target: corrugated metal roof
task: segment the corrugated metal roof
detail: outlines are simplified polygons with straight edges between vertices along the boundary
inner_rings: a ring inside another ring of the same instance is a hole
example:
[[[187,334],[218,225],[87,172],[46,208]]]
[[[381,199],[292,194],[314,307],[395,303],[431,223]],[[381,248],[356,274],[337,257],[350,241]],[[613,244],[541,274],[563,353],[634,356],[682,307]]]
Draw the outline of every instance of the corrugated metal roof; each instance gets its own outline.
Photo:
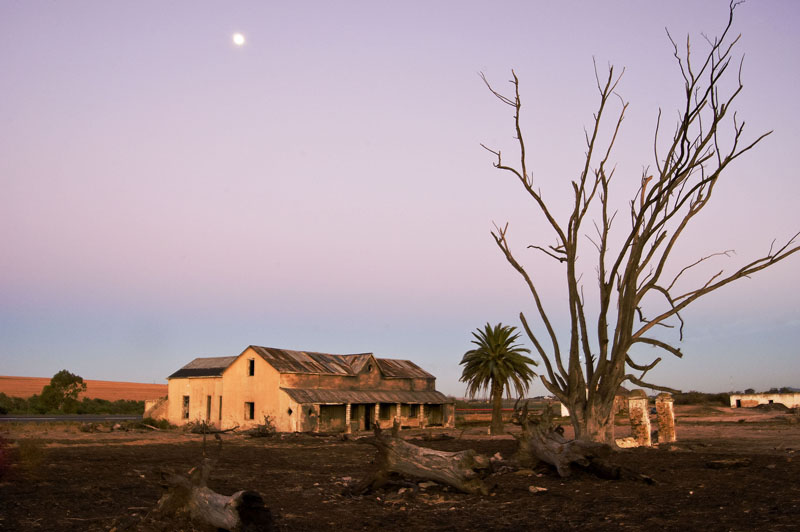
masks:
[[[360,373],[369,360],[372,358],[372,354],[366,353],[367,354],[344,355],[339,355],[347,361],[350,367],[355,374]]]
[[[391,378],[433,378],[435,377],[412,362],[407,360],[379,358],[376,360],[384,377]]]
[[[334,355],[322,353],[290,350],[256,346],[249,346],[255,351],[278,371],[282,373],[295,373],[341,375],[355,375],[345,355]]]
[[[355,404],[364,403],[368,404],[383,403],[431,404],[453,403],[453,401],[438,391],[429,391],[371,390],[367,391],[357,390],[313,389],[280,388],[296,402],[302,404],[344,404],[348,403]]]
[[[317,374],[355,376],[360,372],[373,355],[369,353],[340,355],[301,351],[255,346],[249,346],[255,351],[278,371],[282,373]],[[385,378],[435,378],[431,374],[423,370],[411,361],[406,360],[375,358],[381,372]]]
[[[171,375],[166,379],[177,378],[197,377],[212,376],[220,376],[226,368],[238,358],[237,356],[227,357],[213,357],[197,358],[192,361]]]

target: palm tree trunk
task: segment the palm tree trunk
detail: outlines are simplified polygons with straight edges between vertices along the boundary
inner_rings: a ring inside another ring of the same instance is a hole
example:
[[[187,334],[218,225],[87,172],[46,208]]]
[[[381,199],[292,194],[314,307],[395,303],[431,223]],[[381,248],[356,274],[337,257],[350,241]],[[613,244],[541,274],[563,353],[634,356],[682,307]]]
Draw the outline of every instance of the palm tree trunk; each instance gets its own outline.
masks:
[[[504,425],[502,417],[502,399],[503,385],[493,380],[491,392],[492,410],[492,417],[490,429],[490,435],[500,435],[504,433]]]

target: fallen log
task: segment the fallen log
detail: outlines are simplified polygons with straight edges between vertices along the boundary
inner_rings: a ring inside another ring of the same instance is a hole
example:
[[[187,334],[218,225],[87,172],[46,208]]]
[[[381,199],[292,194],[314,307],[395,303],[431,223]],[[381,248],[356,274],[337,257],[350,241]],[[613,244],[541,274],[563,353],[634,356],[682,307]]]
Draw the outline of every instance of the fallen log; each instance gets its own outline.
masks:
[[[535,418],[529,417],[526,402],[521,411],[515,412],[514,419],[522,428],[520,435],[514,435],[518,442],[516,461],[521,467],[535,467],[541,461],[555,468],[560,477],[567,477],[571,475],[575,466],[602,478],[614,480],[624,478],[654,483],[651,478],[611,463],[606,459],[615,452],[612,447],[603,443],[580,440],[566,440],[562,426],[553,425],[553,415],[549,404],[542,415]]]
[[[391,433],[383,432],[377,425],[374,430],[375,436],[374,440],[364,441],[377,447],[378,451],[373,470],[364,480],[346,490],[349,495],[360,495],[381,487],[387,483],[393,474],[418,480],[427,480],[450,486],[462,492],[472,494],[479,493],[487,495],[489,490],[482,477],[490,468],[490,460],[472,449],[456,452],[445,452],[417,446],[404,440],[397,435],[398,427],[396,423]]]
[[[275,530],[270,510],[264,506],[263,498],[258,492],[245,490],[239,491],[228,497],[216,492],[207,487],[208,479],[213,468],[215,460],[206,458],[199,467],[192,469],[187,476],[174,473],[162,473],[162,479],[165,484],[166,491],[157,503],[156,511],[162,515],[182,517],[187,516],[194,522],[232,532],[258,532]]]

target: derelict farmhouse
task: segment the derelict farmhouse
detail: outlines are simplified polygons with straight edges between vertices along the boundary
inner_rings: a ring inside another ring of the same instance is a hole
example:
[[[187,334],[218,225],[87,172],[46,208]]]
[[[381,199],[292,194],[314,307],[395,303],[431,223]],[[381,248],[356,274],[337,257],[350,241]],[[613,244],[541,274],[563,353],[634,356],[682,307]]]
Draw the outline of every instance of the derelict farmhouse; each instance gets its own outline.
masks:
[[[167,419],[172,424],[181,425],[191,422],[206,422],[221,429],[252,426],[263,423],[268,416],[278,432],[352,432],[372,429],[376,424],[382,428],[391,427],[396,418],[405,427],[454,426],[454,402],[435,389],[435,377],[409,360],[375,358],[372,353],[339,355],[271,348],[250,345],[239,356],[204,358],[197,358],[168,377],[168,399],[150,408],[146,414]]]

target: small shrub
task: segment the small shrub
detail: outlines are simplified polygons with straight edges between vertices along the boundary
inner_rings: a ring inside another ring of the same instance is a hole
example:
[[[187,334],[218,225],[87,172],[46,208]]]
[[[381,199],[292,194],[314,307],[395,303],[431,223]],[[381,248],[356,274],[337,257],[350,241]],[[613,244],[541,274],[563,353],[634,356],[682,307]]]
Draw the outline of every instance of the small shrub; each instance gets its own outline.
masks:
[[[264,416],[264,423],[256,426],[243,432],[251,437],[269,437],[274,435],[276,431],[273,420],[271,416]]]

